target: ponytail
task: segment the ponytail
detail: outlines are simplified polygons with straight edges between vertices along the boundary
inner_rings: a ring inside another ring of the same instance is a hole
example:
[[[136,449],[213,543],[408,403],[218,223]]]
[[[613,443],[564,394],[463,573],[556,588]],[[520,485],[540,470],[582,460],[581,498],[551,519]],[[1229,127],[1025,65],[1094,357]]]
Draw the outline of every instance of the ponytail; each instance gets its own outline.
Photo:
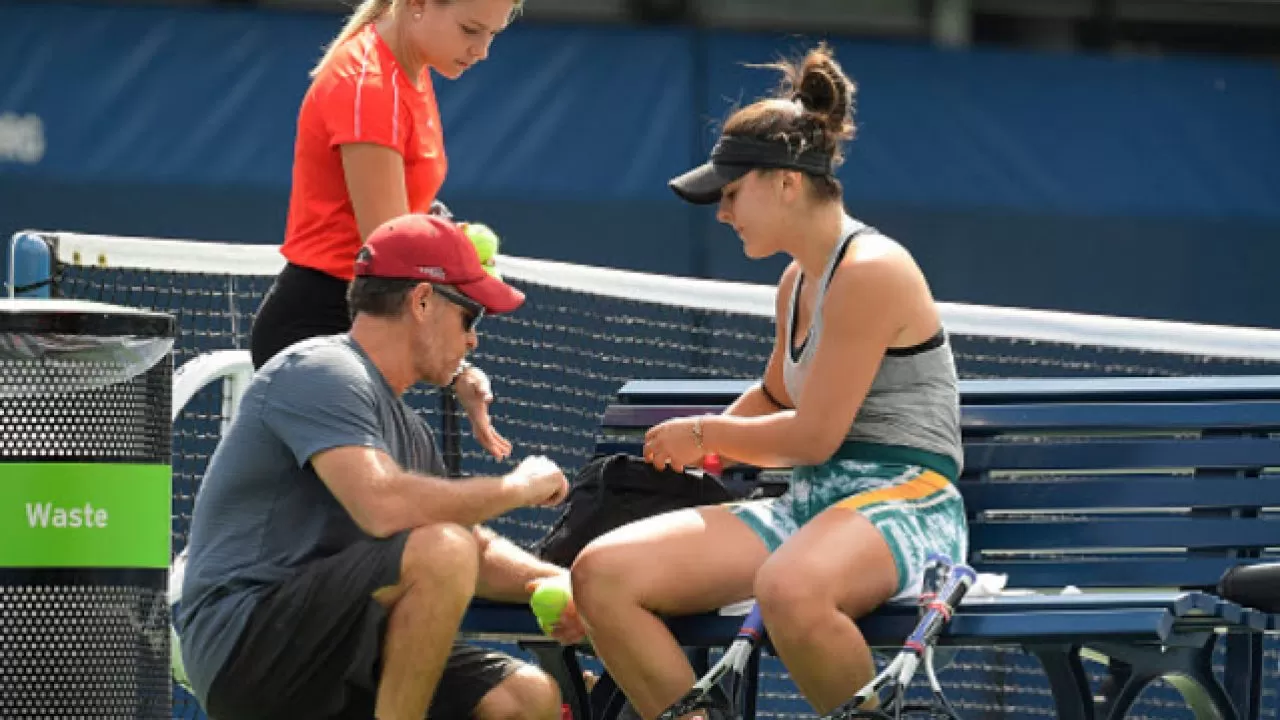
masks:
[[[366,25],[379,19],[383,14],[391,9],[396,0],[362,0],[335,39],[330,43],[321,59],[311,71],[313,78],[326,63],[330,60],[341,45],[354,36]]]

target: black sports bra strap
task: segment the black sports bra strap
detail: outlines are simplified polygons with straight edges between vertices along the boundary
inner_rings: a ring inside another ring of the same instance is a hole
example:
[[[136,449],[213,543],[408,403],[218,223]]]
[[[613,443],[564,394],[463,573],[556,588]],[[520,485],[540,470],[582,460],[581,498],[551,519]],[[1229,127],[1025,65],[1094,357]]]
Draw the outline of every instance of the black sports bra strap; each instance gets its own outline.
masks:
[[[851,232],[842,240],[840,245],[836,251],[834,260],[831,264],[829,273],[826,278],[826,283],[824,286],[824,291],[828,287],[836,269],[845,256],[852,241],[859,236],[868,232],[874,232],[874,228],[868,225],[865,225]]]

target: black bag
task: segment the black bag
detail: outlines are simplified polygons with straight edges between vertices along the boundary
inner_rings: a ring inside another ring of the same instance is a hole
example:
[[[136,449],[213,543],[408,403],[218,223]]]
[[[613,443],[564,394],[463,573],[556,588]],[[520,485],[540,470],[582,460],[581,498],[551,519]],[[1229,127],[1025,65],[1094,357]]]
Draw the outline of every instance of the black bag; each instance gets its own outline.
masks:
[[[543,560],[565,567],[570,566],[581,550],[593,539],[615,528],[636,520],[673,510],[743,499],[780,494],[786,485],[759,484],[750,479],[727,474],[724,480],[696,468],[680,472],[656,469],[639,457],[624,454],[595,457],[574,476],[563,512],[545,536],[534,545],[533,552]]]
[[[1236,566],[1227,570],[1221,578],[1217,588],[1218,594],[1225,599],[1242,605],[1269,613],[1280,613],[1280,563],[1273,562],[1257,564]]]

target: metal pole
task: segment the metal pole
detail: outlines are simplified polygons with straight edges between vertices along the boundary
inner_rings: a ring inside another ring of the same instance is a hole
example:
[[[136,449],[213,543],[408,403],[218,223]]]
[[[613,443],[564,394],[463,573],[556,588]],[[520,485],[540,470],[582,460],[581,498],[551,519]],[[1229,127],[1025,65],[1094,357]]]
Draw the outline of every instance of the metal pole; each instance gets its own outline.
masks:
[[[442,438],[443,458],[447,473],[451,477],[461,477],[461,446],[460,409],[455,395],[452,389],[447,387],[440,389],[441,430]]]

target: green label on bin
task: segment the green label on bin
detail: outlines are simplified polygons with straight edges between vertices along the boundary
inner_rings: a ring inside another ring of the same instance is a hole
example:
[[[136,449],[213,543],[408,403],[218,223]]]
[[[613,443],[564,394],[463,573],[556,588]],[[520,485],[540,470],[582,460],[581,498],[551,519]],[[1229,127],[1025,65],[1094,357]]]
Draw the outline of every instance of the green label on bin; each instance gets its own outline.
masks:
[[[168,465],[146,464],[41,463],[4,463],[0,465],[0,567],[69,567],[168,568],[171,543],[171,469]]]

